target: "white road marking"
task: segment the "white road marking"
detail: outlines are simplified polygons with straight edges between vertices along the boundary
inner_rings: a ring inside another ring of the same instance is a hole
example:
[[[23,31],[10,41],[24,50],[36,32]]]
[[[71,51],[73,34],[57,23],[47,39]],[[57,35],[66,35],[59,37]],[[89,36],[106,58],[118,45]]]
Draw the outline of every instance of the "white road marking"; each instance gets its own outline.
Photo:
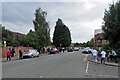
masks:
[[[40,78],[43,78],[43,76],[40,76]]]
[[[88,74],[88,72],[89,60],[87,63],[86,70],[86,74]]]

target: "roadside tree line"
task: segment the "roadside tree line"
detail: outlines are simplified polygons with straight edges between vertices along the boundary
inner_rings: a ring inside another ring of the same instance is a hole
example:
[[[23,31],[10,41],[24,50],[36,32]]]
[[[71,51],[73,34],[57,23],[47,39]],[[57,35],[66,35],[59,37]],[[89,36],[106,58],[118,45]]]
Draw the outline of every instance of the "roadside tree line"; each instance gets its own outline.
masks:
[[[48,22],[46,20],[47,14],[48,13],[44,11],[40,8],[39,8],[35,10],[35,19],[33,21],[34,27],[34,31],[30,30],[27,34],[26,37],[22,38],[18,37],[14,38],[13,35],[13,33],[9,30],[5,29],[5,27],[1,25],[0,27],[2,30],[2,43],[3,45],[5,40],[8,43],[5,45],[9,46],[13,46],[16,47],[20,46],[29,47],[27,46],[32,47],[36,49],[40,49],[40,48],[54,45],[56,47],[68,47],[71,43],[71,35],[68,27],[65,27],[67,26],[63,24],[61,19],[58,19],[58,21],[56,23],[55,29],[53,37],[53,44],[51,44],[50,33],[50,28]]]

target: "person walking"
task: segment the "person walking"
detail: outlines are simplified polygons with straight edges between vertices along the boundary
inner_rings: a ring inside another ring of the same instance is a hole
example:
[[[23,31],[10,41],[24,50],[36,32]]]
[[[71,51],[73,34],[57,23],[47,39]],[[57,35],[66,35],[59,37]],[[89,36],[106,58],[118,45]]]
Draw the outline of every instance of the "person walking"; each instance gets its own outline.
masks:
[[[110,51],[107,56],[107,61],[111,62],[109,61],[111,61],[111,55],[110,57],[111,53]]]
[[[15,50],[13,49],[15,48],[12,48],[11,53],[11,57],[14,57]]]
[[[49,55],[50,53],[50,48],[47,48],[47,51]]]
[[[95,51],[95,47],[92,52],[93,59],[94,60],[92,61],[97,63],[97,57],[98,53],[96,49]]]
[[[22,54],[22,49],[20,49],[19,52],[19,59],[22,59],[23,53]]]
[[[11,52],[11,48],[9,48],[10,53]]]
[[[64,46],[62,49],[62,50],[64,54]]]
[[[102,49],[101,56],[101,65],[103,60],[104,64],[105,64],[106,60],[106,52],[103,50]]]
[[[117,55],[115,51],[113,49],[111,54],[115,61],[116,64],[117,62]]]
[[[11,60],[11,53],[8,49],[6,56],[7,54],[7,62],[9,58],[10,62]]]

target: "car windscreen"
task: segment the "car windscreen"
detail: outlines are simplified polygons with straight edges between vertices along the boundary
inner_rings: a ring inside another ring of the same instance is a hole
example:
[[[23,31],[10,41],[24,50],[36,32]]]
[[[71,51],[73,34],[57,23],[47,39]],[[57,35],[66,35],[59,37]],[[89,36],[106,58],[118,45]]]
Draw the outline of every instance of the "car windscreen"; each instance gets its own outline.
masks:
[[[23,51],[26,52],[26,53],[30,51],[28,50]]]

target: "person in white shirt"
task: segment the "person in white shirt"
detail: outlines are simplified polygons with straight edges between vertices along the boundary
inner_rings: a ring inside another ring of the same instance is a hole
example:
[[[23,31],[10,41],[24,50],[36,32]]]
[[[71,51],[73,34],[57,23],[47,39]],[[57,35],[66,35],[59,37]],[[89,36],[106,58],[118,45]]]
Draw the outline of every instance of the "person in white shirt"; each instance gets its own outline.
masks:
[[[104,64],[105,64],[106,60],[106,52],[103,50],[102,49],[101,56],[101,65],[103,60]]]
[[[97,64],[97,54],[98,54],[97,50],[93,49],[92,54],[93,58],[93,62],[96,62]]]

